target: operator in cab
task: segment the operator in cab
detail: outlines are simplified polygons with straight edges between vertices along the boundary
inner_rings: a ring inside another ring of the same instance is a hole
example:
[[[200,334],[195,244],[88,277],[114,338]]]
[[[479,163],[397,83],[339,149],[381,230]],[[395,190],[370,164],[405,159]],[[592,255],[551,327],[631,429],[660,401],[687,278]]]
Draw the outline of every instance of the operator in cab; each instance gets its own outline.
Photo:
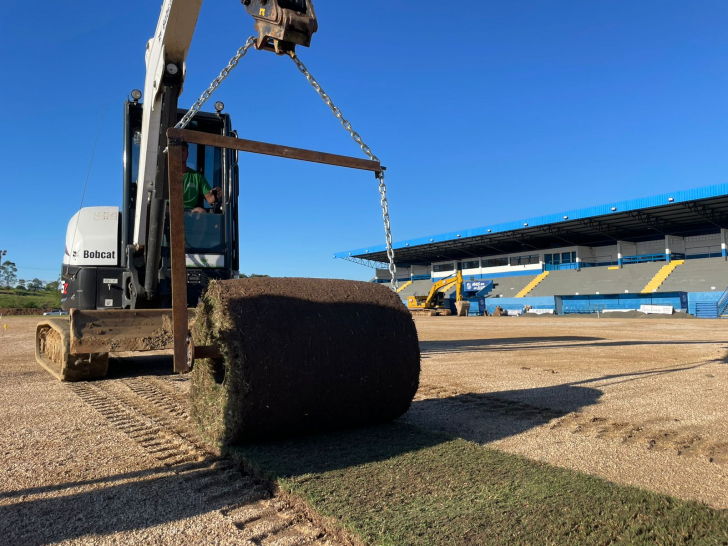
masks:
[[[206,213],[202,201],[203,197],[210,205],[214,205],[221,195],[221,189],[216,187],[212,188],[202,173],[188,167],[186,164],[189,152],[187,143],[182,143],[183,155],[183,159],[186,169],[183,179],[184,195],[184,208],[186,212]]]

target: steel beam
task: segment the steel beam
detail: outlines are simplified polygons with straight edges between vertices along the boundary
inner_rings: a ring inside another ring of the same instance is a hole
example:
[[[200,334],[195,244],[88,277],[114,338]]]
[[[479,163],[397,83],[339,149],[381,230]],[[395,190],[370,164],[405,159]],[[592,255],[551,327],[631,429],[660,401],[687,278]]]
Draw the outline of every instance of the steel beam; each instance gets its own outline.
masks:
[[[183,373],[190,371],[187,360],[188,315],[187,310],[187,288],[185,248],[184,195],[183,179],[186,169],[184,157],[183,141],[178,138],[169,138],[168,139],[168,158],[170,213],[171,280],[172,288],[172,319],[174,350],[174,372]]]
[[[374,260],[370,260],[358,258],[351,256],[346,256],[342,259],[371,268],[378,269],[384,269],[388,268],[389,264],[387,263]],[[400,263],[395,265],[400,266]]]
[[[609,224],[590,218],[586,218],[578,220],[579,223],[592,229],[614,241],[619,240],[612,234],[617,235],[618,230],[613,226]]]
[[[685,202],[687,203],[682,203],[683,207],[696,214],[715,226],[719,228],[724,229],[727,224],[728,226],[728,216],[717,211],[703,204],[692,202]]]
[[[385,169],[380,162],[345,156],[254,141],[232,137],[226,137],[218,135],[183,129],[173,129],[168,129],[167,134],[170,139],[180,139],[186,142],[253,153],[280,157],[363,170],[371,171],[378,173]]]
[[[647,213],[640,210],[635,210],[631,211],[627,211],[627,215],[643,224],[664,235],[669,235],[676,232],[680,232],[681,227],[672,222]]]

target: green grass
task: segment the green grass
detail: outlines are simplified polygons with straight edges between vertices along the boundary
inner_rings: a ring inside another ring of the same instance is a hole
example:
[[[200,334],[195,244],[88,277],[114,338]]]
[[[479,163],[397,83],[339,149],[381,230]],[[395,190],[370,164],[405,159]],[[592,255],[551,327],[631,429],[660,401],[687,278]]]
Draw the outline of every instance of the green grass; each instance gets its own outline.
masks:
[[[0,290],[0,308],[60,308],[61,304],[61,297],[60,292],[56,290],[31,292],[20,290]]]
[[[232,456],[262,477],[276,481],[281,488],[307,501],[322,516],[336,518],[345,529],[369,543],[386,545],[499,544],[728,544],[728,513],[699,504],[627,487],[569,470],[561,469],[398,423],[376,427],[232,449]]]

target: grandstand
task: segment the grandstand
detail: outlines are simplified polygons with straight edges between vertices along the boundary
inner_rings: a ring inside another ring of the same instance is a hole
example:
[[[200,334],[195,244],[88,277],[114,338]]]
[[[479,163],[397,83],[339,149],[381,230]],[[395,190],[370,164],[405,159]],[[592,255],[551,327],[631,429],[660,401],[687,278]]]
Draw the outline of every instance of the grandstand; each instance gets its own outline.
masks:
[[[709,317],[728,315],[728,252],[728,183],[604,205],[415,239],[394,244],[398,281],[404,285],[399,294],[405,302],[408,295],[427,294],[432,283],[461,270],[466,281],[491,280],[494,284],[487,294],[471,294],[471,313],[481,313],[498,305],[506,309],[522,309],[527,306],[562,313],[617,309],[637,309],[644,305],[671,305],[676,311]],[[382,245],[334,254],[335,257],[375,268],[375,282],[388,282],[386,248]]]

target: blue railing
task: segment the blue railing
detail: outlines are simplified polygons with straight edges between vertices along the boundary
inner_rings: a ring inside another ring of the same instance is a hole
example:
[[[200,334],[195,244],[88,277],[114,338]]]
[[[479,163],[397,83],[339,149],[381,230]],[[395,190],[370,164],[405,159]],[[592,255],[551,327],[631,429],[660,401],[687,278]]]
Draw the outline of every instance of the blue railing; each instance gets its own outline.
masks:
[[[618,262],[604,262],[600,263],[592,262],[587,262],[583,261],[578,263],[556,264],[548,264],[544,263],[542,270],[545,271],[568,270],[577,270],[586,268],[597,267],[602,267],[618,265]]]
[[[667,261],[668,255],[666,254],[646,254],[648,255],[625,256],[621,259],[623,264],[632,263],[643,263],[650,262]],[[685,259],[685,255],[681,253],[672,253],[669,255],[671,260]]]
[[[645,255],[625,256],[621,259],[623,264],[636,263],[641,263],[663,261],[667,261],[667,254],[651,254]]]
[[[575,270],[579,269],[581,264],[575,262],[571,263],[553,264],[543,263],[543,271],[569,270]]]
[[[723,315],[728,307],[728,287],[722,294],[720,298],[717,303],[717,316],[719,317]]]
[[[409,280],[415,281],[418,280],[431,280],[431,275],[427,274],[425,275],[412,275]]]

